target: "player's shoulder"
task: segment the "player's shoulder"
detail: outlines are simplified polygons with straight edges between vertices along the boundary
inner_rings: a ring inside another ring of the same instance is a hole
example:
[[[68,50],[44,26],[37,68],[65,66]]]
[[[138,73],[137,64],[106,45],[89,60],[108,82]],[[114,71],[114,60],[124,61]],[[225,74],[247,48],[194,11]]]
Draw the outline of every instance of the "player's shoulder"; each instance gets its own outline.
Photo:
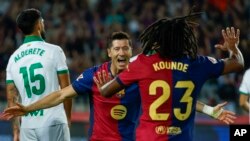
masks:
[[[217,59],[211,56],[204,56],[200,55],[196,57],[198,58],[195,59],[196,62],[203,63],[218,64],[216,63],[222,62]]]
[[[62,48],[58,45],[46,42],[42,42],[44,43],[44,46],[49,47],[51,49],[58,50],[62,50]]]
[[[99,71],[105,70],[106,71],[110,69],[111,63],[112,62],[105,62],[101,64],[98,64],[92,67],[92,68],[94,72]]]

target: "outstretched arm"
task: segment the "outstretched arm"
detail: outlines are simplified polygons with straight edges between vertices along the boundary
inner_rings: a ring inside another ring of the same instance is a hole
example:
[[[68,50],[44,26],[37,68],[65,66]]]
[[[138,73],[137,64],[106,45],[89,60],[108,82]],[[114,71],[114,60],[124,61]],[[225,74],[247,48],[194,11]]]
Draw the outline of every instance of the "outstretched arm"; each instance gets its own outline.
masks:
[[[75,91],[72,86],[73,85],[70,85],[58,91],[56,91],[51,93],[45,97],[32,104],[25,106],[22,105],[18,103],[15,104],[17,104],[16,106],[5,109],[3,115],[0,117],[6,119],[11,119],[11,118],[24,115],[32,111],[38,110],[41,109],[49,108],[57,105],[61,103],[67,99],[71,98],[77,95]]]
[[[199,101],[197,101],[196,108],[197,111],[208,115],[227,124],[231,124],[234,123],[235,118],[236,120],[235,113],[231,111],[225,110],[223,108],[227,103],[228,102],[224,102],[219,104],[214,107],[209,106]]]

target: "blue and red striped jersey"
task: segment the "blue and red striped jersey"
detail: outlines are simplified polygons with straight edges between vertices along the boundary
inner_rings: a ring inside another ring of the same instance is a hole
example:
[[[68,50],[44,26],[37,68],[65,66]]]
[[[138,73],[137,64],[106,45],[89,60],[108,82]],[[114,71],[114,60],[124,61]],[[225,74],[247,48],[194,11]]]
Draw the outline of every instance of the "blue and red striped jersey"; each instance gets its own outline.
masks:
[[[89,94],[90,108],[90,126],[88,134],[89,140],[126,141],[131,141],[135,140],[135,130],[140,112],[141,108],[141,105],[138,85],[136,83],[126,88],[114,95],[110,98],[106,98],[101,95],[96,85],[93,80],[93,78],[99,70],[101,73],[103,69],[104,70],[111,74],[110,67],[112,62],[106,62],[101,65],[90,68],[84,71],[72,84],[73,87],[77,94],[82,95]],[[134,94],[127,94],[132,93]]]
[[[166,59],[161,59],[158,53],[151,55],[140,54],[131,60],[135,60],[129,64],[127,69],[119,74],[116,79],[121,85],[129,86],[131,84],[137,83],[139,87],[140,91],[142,106],[142,113],[139,119],[138,127],[136,130],[136,141],[169,141],[173,140],[178,141],[191,141],[193,137],[193,132],[195,111],[197,96],[206,80],[217,77],[222,73],[224,66],[223,61],[215,59],[211,57],[199,56],[194,61],[187,57],[172,60]]]

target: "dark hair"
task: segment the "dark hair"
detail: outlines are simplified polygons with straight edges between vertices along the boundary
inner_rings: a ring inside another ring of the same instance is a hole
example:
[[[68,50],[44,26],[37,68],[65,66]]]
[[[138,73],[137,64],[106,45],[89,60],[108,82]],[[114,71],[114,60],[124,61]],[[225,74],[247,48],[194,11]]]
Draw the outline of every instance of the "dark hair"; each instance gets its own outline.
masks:
[[[193,59],[196,58],[197,54],[197,49],[198,47],[196,38],[193,31],[193,26],[195,23],[188,20],[195,16],[202,14],[200,13],[194,13],[196,14],[191,14],[187,16],[170,19],[171,18],[164,18],[159,20],[152,24],[143,31],[139,38],[142,44],[144,54],[148,54],[150,50],[151,51],[154,50],[158,52],[162,58],[178,58],[187,55]]]
[[[39,10],[33,8],[29,9],[23,10],[21,13],[20,12],[16,19],[16,22],[19,29],[26,35],[31,34],[33,31],[36,23],[41,17],[41,12]]]
[[[113,40],[120,40],[127,39],[129,41],[129,45],[132,46],[132,42],[130,37],[127,33],[120,31],[118,32],[114,32],[108,37],[107,42],[107,48],[110,48],[112,45]]]

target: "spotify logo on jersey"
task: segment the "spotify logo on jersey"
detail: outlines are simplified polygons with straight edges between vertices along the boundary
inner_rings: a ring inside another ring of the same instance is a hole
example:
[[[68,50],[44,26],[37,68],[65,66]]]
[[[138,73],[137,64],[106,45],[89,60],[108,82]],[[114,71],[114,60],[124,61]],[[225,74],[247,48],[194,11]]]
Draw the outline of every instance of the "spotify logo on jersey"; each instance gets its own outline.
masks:
[[[115,120],[119,120],[124,119],[127,113],[127,110],[125,106],[121,105],[117,105],[112,108],[110,113],[112,118],[117,119]]]

